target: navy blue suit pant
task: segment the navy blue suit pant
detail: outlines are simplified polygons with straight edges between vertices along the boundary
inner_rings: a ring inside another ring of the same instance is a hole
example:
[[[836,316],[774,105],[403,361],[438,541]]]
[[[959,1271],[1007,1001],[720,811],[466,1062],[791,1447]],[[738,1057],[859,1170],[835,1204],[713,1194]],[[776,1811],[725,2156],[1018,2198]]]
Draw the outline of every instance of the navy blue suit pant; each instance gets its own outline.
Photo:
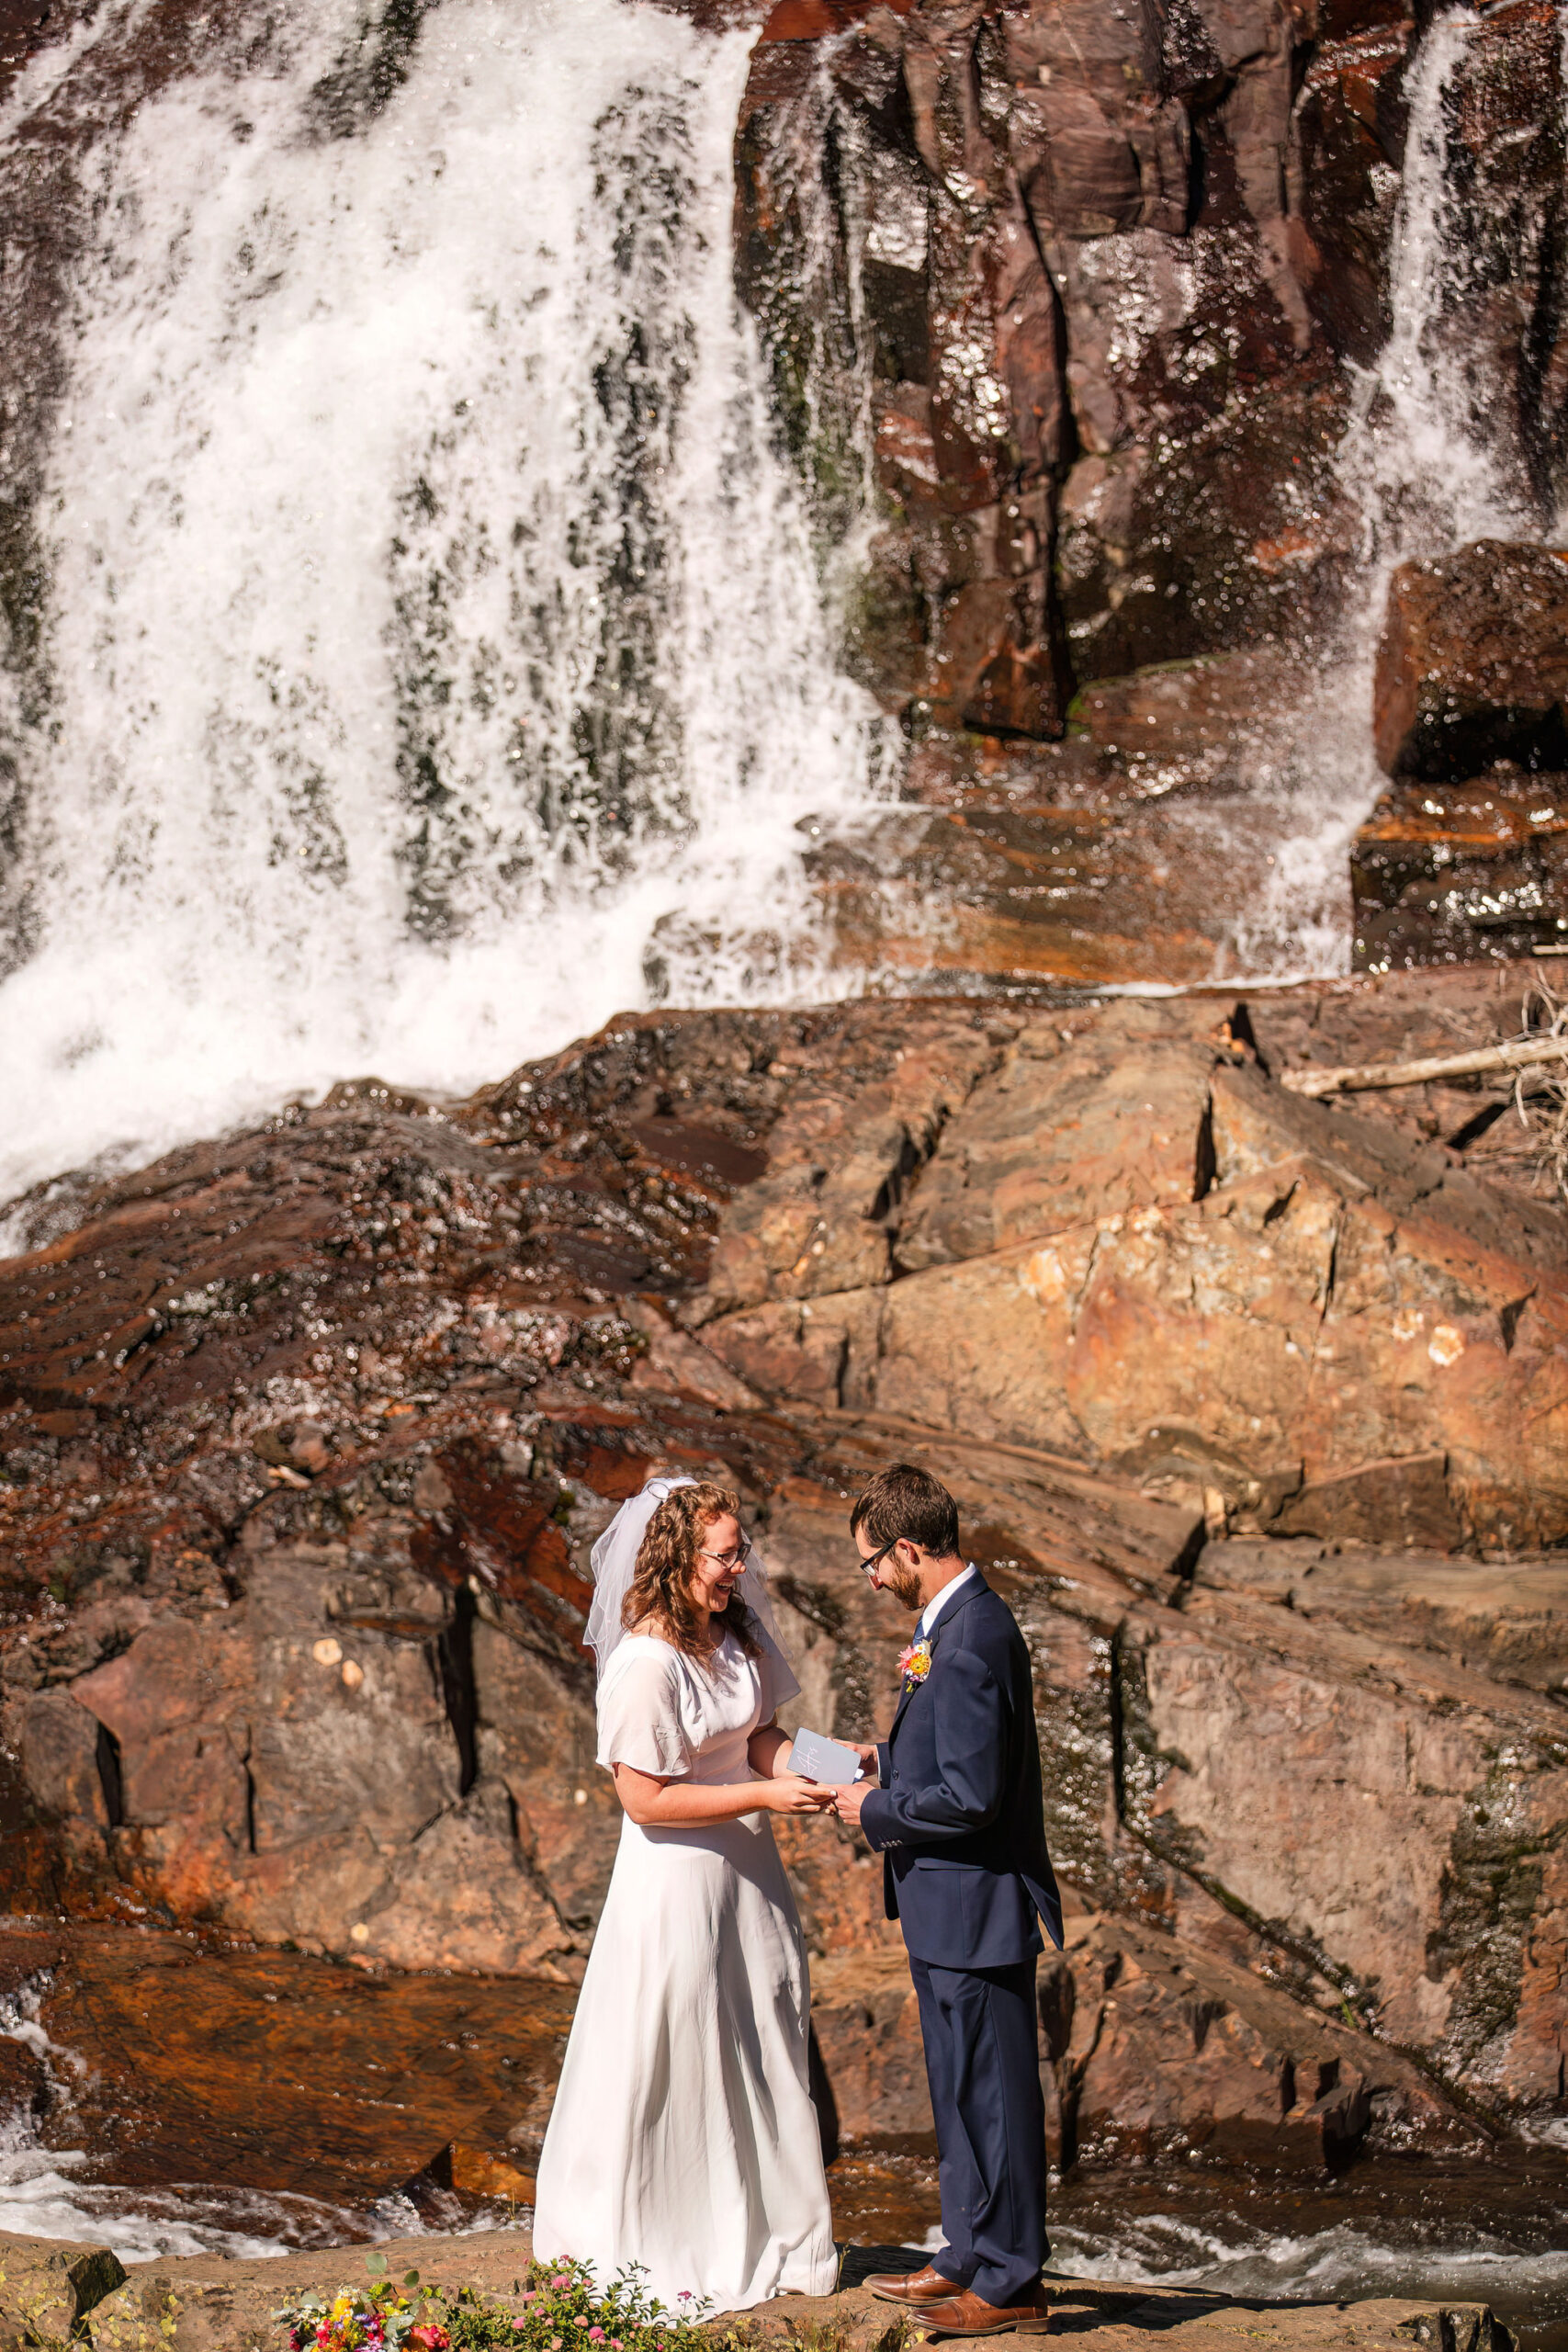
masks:
[[[951,1969],[911,1957],[938,2144],[944,2250],[931,2257],[942,2277],[998,2306],[1030,2299],[1049,2248],[1044,2225],[1045,2157],[1035,1996],[1035,1960],[984,1970]]]

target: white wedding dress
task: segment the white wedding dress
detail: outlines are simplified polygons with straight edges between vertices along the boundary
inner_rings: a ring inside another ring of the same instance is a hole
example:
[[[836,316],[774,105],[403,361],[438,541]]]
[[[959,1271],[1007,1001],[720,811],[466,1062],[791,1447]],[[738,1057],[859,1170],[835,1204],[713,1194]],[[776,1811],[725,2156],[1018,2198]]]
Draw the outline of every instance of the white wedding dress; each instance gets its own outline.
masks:
[[[609,1893],[590,1958],[538,2167],[534,2241],[537,2257],[591,2262],[602,2286],[628,2263],[644,2265],[649,2291],[672,2307],[683,2290],[721,2311],[748,2307],[781,2291],[831,2292],[837,2267],[816,2112],[807,2092],[808,1974],[798,1917],[765,1813],[702,1829],[640,1827],[626,1818]],[[727,1634],[706,1668],[654,1635],[621,1639],[599,1684],[599,1762],[711,1785],[748,1779],[747,1738],[799,1688],[772,1642],[754,1663]]]

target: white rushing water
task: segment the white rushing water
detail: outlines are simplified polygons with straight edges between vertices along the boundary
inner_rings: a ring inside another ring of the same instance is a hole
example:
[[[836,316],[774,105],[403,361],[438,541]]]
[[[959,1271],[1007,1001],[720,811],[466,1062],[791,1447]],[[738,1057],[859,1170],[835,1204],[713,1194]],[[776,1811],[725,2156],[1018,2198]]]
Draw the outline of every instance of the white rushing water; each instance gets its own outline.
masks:
[[[0,2233],[109,2243],[124,2260],[211,2252],[254,2256],[282,2250],[284,2233],[323,2226],[329,2211],[304,2198],[267,2199],[237,2192],[128,2191],[94,2186],[79,2177],[91,2165],[86,2150],[44,2148],[33,2113],[25,2109],[0,2114]],[[44,1977],[0,1996],[0,2038],[18,2041],[42,2062],[49,2078],[51,2102],[69,2112],[75,2086],[86,2071],[78,2056],[52,2041],[39,2020]]]
[[[198,2186],[141,2192],[91,2186],[78,2177],[90,2162],[85,2152],[44,2150],[28,2118],[0,2119],[0,2233],[109,2245],[124,2262],[209,2253],[249,2258],[283,2253],[290,2243],[318,2233],[330,2243],[353,2224],[309,2199],[202,2188]]]
[[[259,64],[175,80],[85,159],[93,219],[71,290],[68,389],[53,433],[43,514],[51,701],[40,728],[0,702],[27,789],[21,873],[32,946],[0,989],[0,1195],[105,1151],[144,1153],[367,1069],[414,1085],[462,1090],[641,1001],[826,991],[795,823],[855,808],[873,786],[877,729],[869,700],[836,675],[803,515],[771,439],[761,361],[732,290],[730,152],[750,37],[705,37],[678,17],[614,0],[448,0],[426,16],[404,85],[353,137],[321,136],[321,80],[355,50],[355,0],[298,1]],[[35,64],[7,109],[19,121],[89,41]]]
[[[1149,2218],[1106,2236],[1058,2231],[1053,2259],[1066,2274],[1171,2287],[1193,2287],[1236,2298],[1310,2301],[1349,2301],[1364,2298],[1450,2299],[1500,2304],[1517,2325],[1526,2314],[1541,2324],[1560,2319],[1568,2303],[1568,2252],[1524,2251],[1484,2223],[1422,2239],[1406,2229],[1392,2243],[1349,2222],[1306,2232],[1264,2226],[1226,2234],[1170,2219]]]
[[[1261,2302],[1320,2302],[1373,2298],[1475,2301],[1502,2307],[1517,2328],[1521,2319],[1559,2326],[1568,2307],[1568,2251],[1523,2248],[1506,2227],[1479,2211],[1472,2222],[1456,2226],[1450,2215],[1438,2228],[1399,2227],[1381,2234],[1349,2221],[1314,2229],[1289,2229],[1260,2222],[1209,2226],[1186,2215],[1147,2213],[1088,2229],[1050,2216],[1051,2269],[1059,2276],[1169,2289],[1185,2287]],[[944,2243],[939,2227],[931,2229],[920,2251],[934,2254]],[[1280,2209],[1291,2203],[1288,2190],[1278,2198]]]
[[[77,2091],[89,2071],[78,2054],[52,2041],[41,2022],[42,1996],[50,1980],[48,1971],[0,1996],[0,2038],[20,2042],[43,2063],[56,2144],[44,2146],[35,2115],[26,2107],[0,2112],[0,2233],[107,2244],[126,2262],[213,2253],[238,2258],[277,2256],[295,2246],[326,2246],[423,2234],[430,2225],[408,2197],[395,2191],[357,2211],[296,2192],[255,2189],[196,2181],[135,2188],[91,2177],[103,2167],[88,2148],[66,2146]],[[462,2219],[455,2213],[448,2234],[513,2224],[512,2208],[498,2204]]]
[[[392,2237],[452,2235],[516,2225],[513,2209],[497,2204],[434,2233],[408,2199],[393,2195],[358,2211],[293,2192],[249,2189],[197,2181],[135,2188],[83,2177],[102,2167],[87,2150],[44,2148],[29,2115],[0,2116],[0,2233],[107,2245],[127,2263],[209,2253],[239,2259],[277,2256],[296,2248],[343,2246],[344,2278],[362,2275],[355,2248]]]
[[[1479,282],[1479,263],[1458,211],[1453,93],[1482,21],[1477,8],[1459,7],[1434,17],[1415,53],[1405,84],[1410,117],[1390,269],[1392,331],[1375,366],[1360,372],[1337,467],[1347,503],[1361,519],[1358,583],[1335,641],[1325,649],[1321,684],[1295,716],[1282,715],[1280,758],[1258,777],[1259,796],[1285,809],[1288,820],[1257,901],[1239,907],[1233,953],[1240,972],[1287,977],[1345,970],[1350,955],[1346,877],[1350,842],[1385,784],[1374,763],[1370,732],[1373,672],[1390,578],[1398,563],[1447,551],[1482,537],[1536,539],[1541,524],[1517,450],[1472,372],[1473,352],[1460,318]]]

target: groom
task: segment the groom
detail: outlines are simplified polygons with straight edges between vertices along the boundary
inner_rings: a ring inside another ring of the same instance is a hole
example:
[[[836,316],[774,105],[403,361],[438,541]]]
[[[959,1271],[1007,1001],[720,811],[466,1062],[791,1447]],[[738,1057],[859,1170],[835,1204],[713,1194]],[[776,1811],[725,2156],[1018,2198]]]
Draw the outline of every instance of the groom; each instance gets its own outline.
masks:
[[[1011,1611],[960,1553],[957,1506],[945,1487],[919,1467],[897,1464],[878,1474],[854,1505],[850,1524],[869,1581],[919,1616],[915,1638],[902,1657],[903,1690],[887,1743],[860,1752],[880,1781],[838,1789],[834,1808],[884,1854],[886,1916],[900,1918],[916,1989],[938,2143],[944,2248],[920,2271],[867,2281],[876,2294],[909,2308],[924,2334],[1046,2333],[1039,2280],[1045,2252],[1043,2122],[1034,1993],[1040,1920],[1060,1948],[1061,1906],[1045,1844],[1030,1657]]]

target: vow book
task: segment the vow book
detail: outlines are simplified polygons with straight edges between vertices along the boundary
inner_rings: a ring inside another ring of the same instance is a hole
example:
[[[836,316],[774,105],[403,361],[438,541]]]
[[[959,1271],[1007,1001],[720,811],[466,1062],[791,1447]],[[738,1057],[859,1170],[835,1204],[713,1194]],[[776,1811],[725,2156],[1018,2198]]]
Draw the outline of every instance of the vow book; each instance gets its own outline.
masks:
[[[789,1771],[822,1785],[842,1785],[857,1781],[863,1776],[854,1750],[820,1734],[804,1728],[796,1734],[787,1760]]]

